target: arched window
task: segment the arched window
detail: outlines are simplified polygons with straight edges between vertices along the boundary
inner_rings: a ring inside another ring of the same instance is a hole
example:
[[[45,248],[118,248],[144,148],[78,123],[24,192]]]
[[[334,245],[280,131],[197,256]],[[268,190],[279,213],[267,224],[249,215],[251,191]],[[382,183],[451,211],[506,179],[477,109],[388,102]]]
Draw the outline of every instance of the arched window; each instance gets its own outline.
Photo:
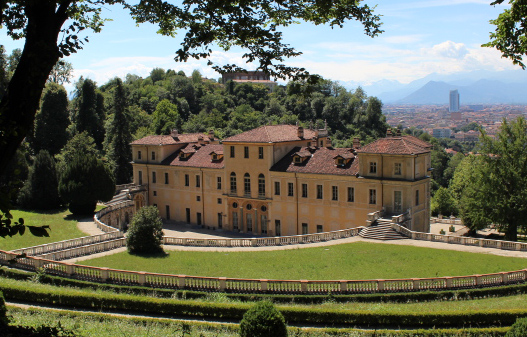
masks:
[[[258,193],[259,197],[265,197],[265,176],[262,174],[260,174],[258,178]]]
[[[230,175],[230,188],[231,194],[236,194],[237,192],[236,175],[233,171]]]
[[[244,193],[246,196],[250,196],[251,192],[251,185],[250,176],[247,172],[244,176]]]

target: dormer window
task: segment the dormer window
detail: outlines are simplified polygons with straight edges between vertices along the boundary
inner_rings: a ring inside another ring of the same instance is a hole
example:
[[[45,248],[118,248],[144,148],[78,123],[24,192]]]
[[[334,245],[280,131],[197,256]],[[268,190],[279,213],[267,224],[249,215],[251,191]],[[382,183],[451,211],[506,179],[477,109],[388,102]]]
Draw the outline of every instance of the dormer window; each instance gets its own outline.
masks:
[[[218,161],[222,159],[223,157],[223,152],[221,151],[215,152],[217,151],[214,151],[209,153],[211,156],[211,161]]]
[[[213,161],[218,160],[218,158],[217,154],[213,153],[212,155],[212,159]]]
[[[336,164],[339,166],[343,166],[344,164],[344,159],[340,157],[336,159]]]
[[[300,156],[294,156],[294,163],[297,164],[302,163],[302,160]]]
[[[355,156],[351,153],[342,153],[344,154],[340,154],[332,158],[335,160],[335,165],[338,167],[343,167],[351,161],[354,157]]]

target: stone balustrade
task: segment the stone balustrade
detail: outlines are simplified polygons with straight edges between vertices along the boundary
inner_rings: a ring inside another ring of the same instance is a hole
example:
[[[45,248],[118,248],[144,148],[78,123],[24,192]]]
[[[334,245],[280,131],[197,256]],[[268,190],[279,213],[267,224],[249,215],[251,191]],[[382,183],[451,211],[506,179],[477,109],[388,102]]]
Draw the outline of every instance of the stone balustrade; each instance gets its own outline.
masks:
[[[203,291],[216,291],[242,293],[306,294],[320,294],[335,293],[342,294],[375,293],[406,292],[432,290],[448,290],[481,287],[491,287],[523,282],[527,281],[527,269],[508,272],[467,276],[424,278],[395,279],[357,280],[324,280],[320,281],[306,280],[285,280],[249,279],[218,277],[200,277],[184,275],[175,275],[119,270],[108,268],[91,267],[56,261],[39,257],[32,257],[16,258],[17,254],[13,252],[0,251],[0,264],[7,264],[12,260],[16,261],[9,266],[32,271],[42,268],[48,274],[95,282],[153,287],[157,288],[180,289]]]
[[[350,237],[357,236],[360,231],[363,227],[353,228],[329,232],[301,235],[273,237],[251,238],[233,238],[219,239],[168,237],[167,236],[163,237],[163,244],[168,245],[193,246],[200,247],[253,247],[276,246],[298,244],[322,242]]]
[[[394,230],[411,239],[435,242],[440,242],[452,244],[456,244],[470,246],[475,246],[500,249],[504,250],[527,251],[527,243],[519,242],[485,239],[450,235],[427,233],[411,231],[405,227],[392,223],[391,225]]]

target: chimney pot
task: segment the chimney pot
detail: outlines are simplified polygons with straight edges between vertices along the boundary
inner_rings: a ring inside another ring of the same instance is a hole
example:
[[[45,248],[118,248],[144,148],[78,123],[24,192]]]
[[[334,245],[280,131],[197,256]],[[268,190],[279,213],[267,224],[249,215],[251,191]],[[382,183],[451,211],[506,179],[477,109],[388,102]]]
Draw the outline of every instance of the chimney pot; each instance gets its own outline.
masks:
[[[297,133],[299,138],[304,138],[304,130],[302,126],[298,126],[298,130]]]

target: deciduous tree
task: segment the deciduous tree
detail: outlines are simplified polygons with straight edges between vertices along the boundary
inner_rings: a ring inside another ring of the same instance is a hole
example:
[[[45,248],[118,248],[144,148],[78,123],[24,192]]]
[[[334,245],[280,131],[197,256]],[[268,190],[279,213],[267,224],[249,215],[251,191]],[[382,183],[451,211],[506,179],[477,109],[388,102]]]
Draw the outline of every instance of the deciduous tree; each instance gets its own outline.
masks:
[[[139,209],[133,217],[128,230],[126,242],[129,253],[150,254],[161,253],[163,250],[161,246],[163,237],[163,224],[156,206],[147,206]]]

